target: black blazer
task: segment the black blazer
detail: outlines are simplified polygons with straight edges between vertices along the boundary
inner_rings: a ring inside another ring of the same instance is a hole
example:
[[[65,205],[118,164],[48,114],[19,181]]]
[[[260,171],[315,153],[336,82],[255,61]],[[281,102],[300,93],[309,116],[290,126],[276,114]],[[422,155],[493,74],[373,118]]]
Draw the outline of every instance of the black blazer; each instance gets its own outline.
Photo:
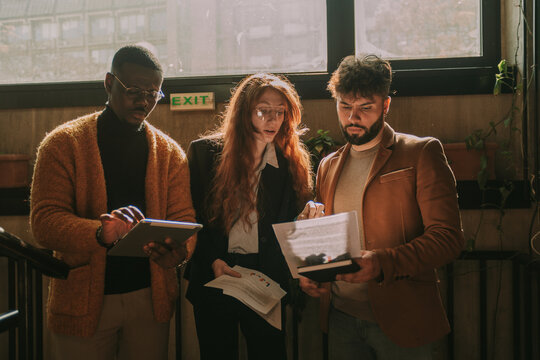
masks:
[[[206,139],[199,139],[191,143],[188,150],[188,157],[190,172],[192,201],[196,212],[197,221],[203,225],[203,229],[199,232],[195,251],[186,271],[185,276],[189,281],[186,297],[194,304],[208,294],[203,285],[215,278],[210,264],[218,258],[225,260],[228,250],[228,236],[223,229],[209,222],[206,210],[207,196],[210,192],[215,174],[215,170],[222,147],[216,142]],[[282,222],[292,221],[298,214],[297,197],[292,185],[292,179],[288,169],[288,162],[276,146],[276,152],[279,168],[268,165],[263,169],[258,189],[258,201],[257,206],[259,214],[258,230],[259,250],[258,256],[259,270],[278,282],[284,290],[288,291],[288,284],[291,276],[273,230],[272,224]]]

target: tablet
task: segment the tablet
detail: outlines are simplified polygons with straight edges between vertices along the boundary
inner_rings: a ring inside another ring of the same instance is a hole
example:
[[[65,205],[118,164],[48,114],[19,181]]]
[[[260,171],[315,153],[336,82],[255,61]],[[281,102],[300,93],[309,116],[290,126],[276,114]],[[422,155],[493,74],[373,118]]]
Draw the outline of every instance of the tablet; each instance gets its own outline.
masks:
[[[143,250],[143,246],[150,242],[164,242],[167,237],[171,238],[175,242],[180,245],[202,228],[202,225],[197,223],[173,221],[160,220],[145,218],[140,221],[108,251],[107,255],[118,256],[149,257]]]

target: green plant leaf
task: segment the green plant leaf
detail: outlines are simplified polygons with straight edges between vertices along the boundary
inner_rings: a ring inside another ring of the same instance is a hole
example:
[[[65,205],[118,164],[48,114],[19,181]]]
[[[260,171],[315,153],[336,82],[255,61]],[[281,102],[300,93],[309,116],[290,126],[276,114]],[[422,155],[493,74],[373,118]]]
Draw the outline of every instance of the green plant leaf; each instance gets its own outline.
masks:
[[[502,59],[499,63],[498,65],[498,69],[500,73],[506,73],[508,68],[506,59]]]
[[[480,170],[482,171],[487,169],[488,159],[486,154],[482,154],[480,158]]]
[[[484,149],[484,141],[483,139],[479,139],[474,145],[474,147],[476,150],[480,150]]]
[[[493,92],[494,95],[500,95],[501,91],[501,83],[500,79],[497,79],[495,82]]]
[[[485,189],[486,191],[486,187],[488,176],[486,169],[482,169],[484,170],[479,171],[477,177],[477,182],[479,186],[480,190],[484,191]]]

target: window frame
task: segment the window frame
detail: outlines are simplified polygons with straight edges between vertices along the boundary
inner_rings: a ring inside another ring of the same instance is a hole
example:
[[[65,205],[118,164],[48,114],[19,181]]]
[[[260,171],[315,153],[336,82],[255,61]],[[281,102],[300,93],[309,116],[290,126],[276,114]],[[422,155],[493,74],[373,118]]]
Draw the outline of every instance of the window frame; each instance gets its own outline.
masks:
[[[392,60],[394,75],[392,87],[395,96],[413,96],[483,94],[492,93],[495,74],[501,53],[500,18],[500,1],[481,0],[481,11],[482,57],[415,60]],[[295,85],[302,99],[327,99],[331,96],[325,88],[331,74],[344,56],[354,54],[355,48],[354,0],[326,0],[327,16],[327,71],[318,73],[289,73],[285,74]],[[78,106],[98,106],[105,103],[106,97],[102,81],[19,84],[10,84],[0,85],[0,109]],[[245,75],[166,78],[162,86],[166,96],[159,104],[169,103],[169,93],[214,91],[217,103],[229,99],[231,88],[242,79]]]

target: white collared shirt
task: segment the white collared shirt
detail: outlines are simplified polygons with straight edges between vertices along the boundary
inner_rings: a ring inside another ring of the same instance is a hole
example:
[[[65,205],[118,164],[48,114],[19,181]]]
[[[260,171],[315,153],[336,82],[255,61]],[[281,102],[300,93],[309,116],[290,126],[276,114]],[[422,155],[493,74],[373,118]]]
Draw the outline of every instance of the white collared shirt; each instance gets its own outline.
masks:
[[[229,233],[228,252],[233,253],[245,254],[258,253],[258,215],[256,210],[249,213],[249,221],[251,227],[247,226],[242,218],[234,223]],[[267,164],[272,166],[275,168],[279,168],[274,143],[268,143],[265,148],[261,163],[257,169],[255,176],[259,177],[255,187],[255,193],[257,193],[261,173]]]

